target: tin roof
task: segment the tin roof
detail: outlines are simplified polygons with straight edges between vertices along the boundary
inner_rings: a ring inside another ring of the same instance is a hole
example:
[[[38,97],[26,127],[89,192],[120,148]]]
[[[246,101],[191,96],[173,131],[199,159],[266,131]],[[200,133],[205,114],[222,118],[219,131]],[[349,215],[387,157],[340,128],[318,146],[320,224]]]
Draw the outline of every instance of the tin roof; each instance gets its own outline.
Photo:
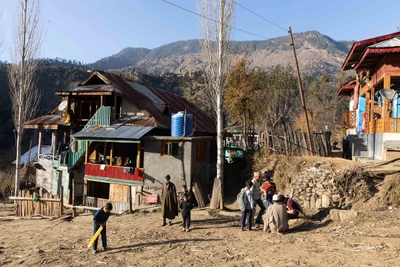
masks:
[[[137,140],[139,139],[153,129],[155,127],[146,127],[118,125],[112,125],[108,127],[103,127],[98,129],[94,128],[86,128],[79,132],[72,135],[74,138],[81,139],[109,139],[116,140],[114,139],[125,140]]]
[[[354,79],[355,80],[350,80],[350,81],[342,85],[337,92],[337,95],[350,95],[354,90],[356,84],[356,80]]]
[[[35,129],[39,128],[39,126],[46,129],[57,129],[59,125],[63,125],[64,124],[59,114],[47,114],[49,115],[44,115],[40,117],[36,118],[33,119],[24,124],[24,128],[27,129]]]
[[[361,57],[355,65],[354,69],[358,70],[359,69],[370,69],[374,67],[386,54],[395,53],[400,53],[400,35],[396,36],[396,37],[376,43],[367,47]]]
[[[75,88],[68,89],[62,90],[58,90],[55,92],[119,92],[120,94],[120,90],[113,85],[111,84],[96,84],[94,85],[87,85],[79,86]]]
[[[348,70],[353,69],[355,65],[363,54],[365,50],[367,47],[376,43],[391,39],[398,36],[400,32],[396,32],[394,33],[393,33],[377,37],[364,40],[356,42],[354,42],[342,66],[343,71],[344,70]]]

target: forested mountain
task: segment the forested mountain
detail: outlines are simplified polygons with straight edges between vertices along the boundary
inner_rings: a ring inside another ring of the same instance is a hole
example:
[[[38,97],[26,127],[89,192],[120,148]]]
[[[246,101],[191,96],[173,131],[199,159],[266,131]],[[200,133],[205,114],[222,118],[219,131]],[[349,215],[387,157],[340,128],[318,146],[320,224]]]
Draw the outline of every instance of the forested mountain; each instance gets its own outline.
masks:
[[[202,62],[200,53],[201,49],[198,40],[190,40],[186,41],[180,41],[161,46],[150,50],[141,48],[126,48],[117,54],[100,60],[87,66],[90,68],[105,70],[123,70],[135,68],[140,71],[157,74],[170,73],[183,74],[187,72],[190,73],[202,69]],[[348,41],[336,41],[331,38],[316,31],[309,31],[307,32],[294,34],[294,38],[299,60],[300,67],[302,72],[311,73],[336,73],[341,65],[352,43]],[[288,36],[284,36],[263,41],[236,41],[232,42],[232,49],[234,54],[238,56],[243,56],[247,58],[251,67],[267,69],[279,65],[293,65],[293,56]]]

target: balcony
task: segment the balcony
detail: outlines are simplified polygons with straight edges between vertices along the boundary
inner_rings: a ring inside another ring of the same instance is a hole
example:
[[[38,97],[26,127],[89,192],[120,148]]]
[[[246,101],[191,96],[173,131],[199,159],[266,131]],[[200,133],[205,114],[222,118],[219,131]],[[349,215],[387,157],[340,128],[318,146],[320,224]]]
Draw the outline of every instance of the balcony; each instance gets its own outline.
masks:
[[[349,129],[356,128],[356,111],[351,111],[349,112],[344,114],[345,126],[345,128],[351,128]]]
[[[369,129],[371,134],[374,133],[400,133],[400,118],[380,118],[373,121],[369,124]]]
[[[115,166],[98,164],[86,163],[85,165],[85,169],[84,173],[86,178],[90,178],[97,181],[105,182],[122,184],[131,185],[142,185],[144,180],[144,169],[140,168]]]

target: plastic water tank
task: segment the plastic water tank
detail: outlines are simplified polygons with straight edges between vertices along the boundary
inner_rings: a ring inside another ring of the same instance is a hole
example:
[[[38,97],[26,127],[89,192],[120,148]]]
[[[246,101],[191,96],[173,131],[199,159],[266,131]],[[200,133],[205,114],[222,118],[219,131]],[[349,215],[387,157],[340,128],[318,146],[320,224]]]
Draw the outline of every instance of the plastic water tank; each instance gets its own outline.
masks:
[[[172,114],[171,123],[171,136],[183,136],[184,118],[184,112],[179,112],[174,114]]]
[[[189,136],[192,134],[193,130],[193,114],[186,114],[185,116],[185,112],[181,111],[182,112],[175,113],[172,114],[171,123],[171,136],[180,136],[178,137],[185,136]],[[183,125],[187,124],[186,125],[186,126]],[[185,118],[186,115],[186,120]]]

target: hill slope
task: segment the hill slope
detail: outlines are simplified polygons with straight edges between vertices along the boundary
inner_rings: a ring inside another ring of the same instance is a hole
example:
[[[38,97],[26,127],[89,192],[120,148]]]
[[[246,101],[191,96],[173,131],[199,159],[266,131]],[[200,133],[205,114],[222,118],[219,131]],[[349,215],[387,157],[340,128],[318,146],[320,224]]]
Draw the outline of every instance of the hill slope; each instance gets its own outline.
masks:
[[[192,72],[202,69],[201,48],[198,40],[190,40],[186,41],[180,41],[161,46],[150,50],[135,48],[126,48],[117,54],[100,60],[88,66],[94,68],[107,70],[114,69],[124,70],[135,68],[141,71],[158,74],[166,73],[170,72],[179,74],[188,72]],[[344,60],[352,42],[346,41],[336,41],[331,38],[316,31],[307,31],[309,32],[298,33],[294,35],[295,42],[301,71],[309,73],[336,73]],[[238,56],[243,56],[247,57],[252,67],[267,68],[278,65],[282,65],[293,64],[293,55],[288,36],[284,36],[263,41],[236,41],[232,42],[233,53]]]

